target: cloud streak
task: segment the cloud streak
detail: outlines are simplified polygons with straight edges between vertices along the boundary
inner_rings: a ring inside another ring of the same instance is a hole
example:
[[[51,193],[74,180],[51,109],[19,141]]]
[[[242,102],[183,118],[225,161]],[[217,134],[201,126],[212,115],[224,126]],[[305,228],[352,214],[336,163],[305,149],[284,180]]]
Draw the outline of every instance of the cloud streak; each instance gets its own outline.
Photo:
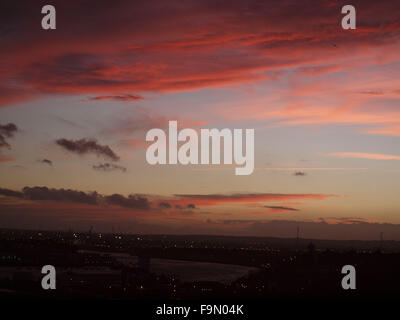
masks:
[[[96,192],[90,193],[68,189],[52,189],[45,187],[25,187],[23,190],[24,197],[30,200],[34,200],[38,201],[42,200],[64,202],[69,202],[82,203],[94,205],[97,204],[98,199],[98,195]]]
[[[331,157],[348,158],[368,159],[375,160],[400,160],[400,156],[394,155],[385,154],[373,153],[352,152],[340,152],[338,153],[330,153],[327,155]]]
[[[180,209],[194,209],[205,206],[220,206],[228,204],[241,203],[253,203],[257,205],[264,202],[277,201],[281,201],[297,199],[322,200],[338,196],[331,194],[250,194],[207,194],[203,195],[191,194],[181,194],[170,197],[165,197],[150,195],[143,195],[133,194],[126,196],[117,193],[110,195],[102,195],[96,192],[86,192],[68,189],[56,189],[52,188],[35,186],[36,187],[26,187],[21,191],[16,191],[8,189],[0,189],[0,195],[21,198],[29,200],[83,203],[93,205],[113,205],[133,209],[148,209],[152,208],[169,209],[173,208]],[[270,210],[295,211],[299,209],[281,206],[264,206]]]
[[[126,102],[127,101],[137,101],[145,99],[143,97],[139,95],[134,95],[126,94],[124,95],[116,95],[100,96],[92,97],[88,98],[89,101],[93,101],[110,100]]]
[[[126,172],[127,170],[128,169],[122,166],[109,163],[101,163],[97,165],[93,165],[92,167],[94,170],[107,172],[116,171]]]
[[[137,195],[130,195],[127,197],[124,196],[119,194],[114,194],[109,196],[105,196],[104,198],[107,203],[111,205],[115,205],[131,209],[142,209],[146,210],[150,209],[150,204],[149,200],[145,197]]]
[[[294,200],[306,199],[313,200],[322,200],[338,196],[334,194],[285,194],[263,193],[251,193],[247,194],[243,193],[239,193],[237,194],[176,194],[175,196],[178,198],[177,203],[186,205],[191,202],[195,202],[197,206],[215,206],[227,204],[242,203],[255,203],[275,201]]]
[[[114,161],[118,161],[120,159],[110,147],[106,145],[101,145],[94,139],[85,139],[85,138],[77,140],[69,140],[64,138],[56,140],[56,144],[69,152],[81,155],[90,154],[95,154]]]
[[[163,209],[173,207],[168,201],[164,200],[160,201],[161,197],[144,195],[131,194],[126,196],[116,193],[109,195],[102,195],[95,191],[91,192],[86,192],[77,190],[49,188],[45,186],[35,186],[33,187],[23,187],[22,192],[4,188],[0,188],[0,195],[2,196],[26,200],[30,200],[34,202],[52,202],[59,203],[62,205],[66,205],[69,203],[83,204],[97,207],[112,206],[135,210],[149,210],[156,207]],[[189,209],[194,209],[196,205],[192,204],[186,207]],[[161,206],[156,204],[158,202],[163,203]]]
[[[276,213],[292,211],[301,211],[298,209],[290,207],[278,206],[263,206],[266,208],[270,209],[270,212]]]

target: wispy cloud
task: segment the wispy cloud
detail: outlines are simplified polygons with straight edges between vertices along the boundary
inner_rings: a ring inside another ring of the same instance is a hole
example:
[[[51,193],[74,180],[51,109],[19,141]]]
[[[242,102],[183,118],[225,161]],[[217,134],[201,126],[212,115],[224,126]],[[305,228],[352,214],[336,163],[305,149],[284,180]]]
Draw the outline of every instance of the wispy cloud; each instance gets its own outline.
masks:
[[[400,160],[400,156],[394,155],[385,154],[373,153],[352,152],[340,152],[338,153],[330,153],[327,155],[331,157],[348,158],[371,159],[372,160]]]
[[[124,101],[122,102],[129,101],[136,101],[145,99],[142,96],[138,95],[124,94],[126,95],[113,95],[97,96],[88,98],[88,100],[93,101],[109,100],[120,101]]]
[[[276,213],[291,211],[300,211],[300,210],[295,208],[282,206],[263,206],[266,208],[270,209],[271,212]]]
[[[128,169],[122,166],[110,163],[101,163],[97,165],[93,165],[92,167],[94,170],[107,172],[120,170],[118,171],[126,172],[127,170]]]
[[[37,161],[40,161],[38,162],[51,166],[53,165],[53,162],[51,160],[47,159],[42,159]]]

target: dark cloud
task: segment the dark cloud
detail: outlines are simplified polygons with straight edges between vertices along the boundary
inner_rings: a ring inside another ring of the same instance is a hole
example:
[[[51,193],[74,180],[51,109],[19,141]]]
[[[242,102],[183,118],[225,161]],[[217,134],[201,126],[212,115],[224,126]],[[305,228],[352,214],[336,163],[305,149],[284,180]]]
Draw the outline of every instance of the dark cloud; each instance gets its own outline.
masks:
[[[22,198],[24,197],[24,193],[17,191],[12,190],[3,188],[0,188],[0,195],[1,195],[9,197]]]
[[[265,206],[263,207],[267,208],[280,211],[301,211],[298,209],[289,207],[279,206]]]
[[[46,187],[25,187],[23,192],[0,188],[0,195],[17,199],[44,200],[97,204],[95,211],[75,206],[61,206],[55,211],[54,206],[40,206],[32,205],[26,201],[12,205],[6,201],[0,201],[0,222],[1,226],[14,227],[26,226],[35,227],[40,219],[43,227],[53,229],[55,225],[62,230],[74,223],[74,227],[83,227],[87,230],[93,223],[97,226],[103,225],[104,229],[108,231],[116,216],[121,219],[120,223],[124,225],[132,219],[132,215],[118,215],[119,210],[113,211],[109,207],[99,205],[103,203],[138,209],[149,209],[149,200],[144,196],[134,195],[127,197],[121,195],[103,196],[94,193],[87,193],[74,190],[56,189],[50,189]],[[145,229],[140,224],[135,232],[161,233],[190,234],[211,234],[241,236],[281,237],[294,239],[299,223],[301,228],[301,235],[303,239],[336,239],[353,240],[357,239],[374,240],[379,239],[380,232],[385,232],[385,239],[393,239],[400,240],[400,224],[380,223],[366,219],[354,217],[327,217],[314,221],[260,220],[239,219],[215,220],[208,219],[202,224],[198,220],[194,224],[174,225],[175,230],[166,229],[166,227],[156,226],[158,220],[152,220]]]
[[[219,223],[220,223],[228,225],[233,224],[239,224],[237,225],[244,224],[250,224],[255,222],[259,220],[255,220],[237,219],[227,219],[225,220],[218,220],[214,222]],[[212,222],[211,219],[210,222]]]
[[[0,123],[0,148],[6,148],[10,149],[11,147],[9,143],[7,142],[6,138],[10,138],[14,137],[14,135],[18,130],[17,126],[16,125],[12,123],[9,123],[5,125],[1,125]]]
[[[99,171],[103,171],[107,172],[121,170],[119,171],[126,172],[127,170],[128,169],[122,166],[109,163],[99,163],[101,164],[91,166],[93,169]]]
[[[114,194],[109,196],[105,196],[104,198],[108,204],[121,206],[122,207],[133,209],[142,209],[146,210],[150,209],[150,204],[149,200],[145,197],[137,195],[130,195],[127,197],[124,196],[119,194]]]
[[[190,209],[194,209],[196,208],[195,204],[191,204],[193,203],[186,205],[185,207],[181,205],[178,204],[174,205],[174,208],[178,210]],[[166,202],[160,202],[159,205],[160,208],[164,208],[168,209],[172,207],[172,205],[170,203]]]
[[[304,176],[307,174],[305,172],[301,171],[297,171],[292,174],[295,176]]]
[[[170,204],[166,202],[161,202],[157,205],[161,208],[163,208],[167,209],[171,208],[171,204]]]
[[[141,96],[139,95],[135,95],[127,94],[125,95],[114,95],[98,96],[92,97],[87,100],[94,101],[106,100],[123,101],[136,101],[145,99]]]
[[[52,188],[35,186],[36,187],[24,187],[22,192],[4,188],[0,188],[0,195],[17,198],[22,198],[35,201],[49,201],[66,202],[81,203],[93,205],[97,205],[106,204],[119,206],[132,209],[150,209],[151,204],[147,197],[139,195],[130,195],[126,197],[119,194],[115,194],[107,196],[99,194],[96,191],[92,192],[86,192],[68,189],[56,189]]]
[[[0,133],[7,137],[13,137],[15,132],[19,131],[16,125],[12,123],[8,123],[7,125],[0,125]]]
[[[10,148],[10,146],[2,135],[0,133],[0,148]]]
[[[370,220],[365,218],[355,217],[322,217],[318,219],[319,222],[326,223],[345,224],[356,224],[369,223],[372,221]]]
[[[85,138],[78,140],[69,140],[64,138],[56,140],[56,143],[64,149],[77,154],[82,155],[90,153],[96,154],[98,156],[102,156],[110,159],[114,161],[118,161],[120,159],[110,147],[106,145],[101,145],[97,143],[97,140],[93,139],[85,139]]]
[[[5,196],[23,198],[31,200],[44,200],[64,202],[68,202],[85,203],[93,205],[113,205],[131,209],[146,210],[159,208],[160,209],[174,209],[188,212],[201,207],[224,205],[226,203],[233,203],[231,196],[226,195],[227,198],[222,197],[216,201],[213,195],[180,195],[170,199],[160,196],[133,194],[126,196],[117,193],[109,195],[103,195],[96,192],[85,192],[67,189],[52,189],[45,187],[34,186],[36,187],[26,187],[20,192],[7,189],[1,189],[0,194]],[[283,195],[279,194],[246,194],[246,196],[237,193],[238,201],[246,203],[253,202],[258,204],[265,201],[288,200],[302,198],[321,200],[333,195],[297,194],[287,194]],[[262,206],[275,213],[300,211],[299,209],[283,206],[274,205],[272,206]]]
[[[95,192],[91,193],[87,193],[80,191],[73,190],[67,189],[50,189],[46,187],[39,187],[26,187],[22,190],[26,198],[32,200],[41,200],[58,201],[69,202],[82,203],[94,205],[98,204],[98,199],[99,195]]]
[[[39,160],[39,162],[47,165],[52,166],[53,164],[53,162],[51,160],[47,159],[41,159],[43,160]]]

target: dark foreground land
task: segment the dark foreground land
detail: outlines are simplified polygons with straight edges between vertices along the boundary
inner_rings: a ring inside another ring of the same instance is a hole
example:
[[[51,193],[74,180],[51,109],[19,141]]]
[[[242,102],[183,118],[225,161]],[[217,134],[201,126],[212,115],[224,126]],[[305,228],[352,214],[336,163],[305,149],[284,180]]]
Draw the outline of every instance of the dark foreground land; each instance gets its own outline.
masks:
[[[28,298],[129,299],[133,298],[146,300],[165,299],[178,301],[192,299],[243,299],[288,298],[293,299],[316,298],[400,298],[400,243],[392,241],[371,242],[353,241],[332,241],[293,239],[198,236],[134,235],[88,233],[0,230],[0,298]],[[53,265],[57,270],[56,290],[43,290],[41,284],[41,268],[45,265]],[[353,265],[356,269],[356,290],[344,290],[340,284],[344,276],[341,272],[343,265]]]

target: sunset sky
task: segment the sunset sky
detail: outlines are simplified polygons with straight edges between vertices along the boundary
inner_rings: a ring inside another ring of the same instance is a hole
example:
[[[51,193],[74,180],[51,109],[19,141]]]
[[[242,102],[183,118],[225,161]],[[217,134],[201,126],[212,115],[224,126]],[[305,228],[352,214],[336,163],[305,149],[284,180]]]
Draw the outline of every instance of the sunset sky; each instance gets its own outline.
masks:
[[[334,239],[378,239],[381,231],[387,239],[400,239],[400,4],[398,0],[380,1],[350,1],[356,9],[357,30],[342,30],[341,25],[343,1],[238,1],[161,1],[80,1],[50,1],[56,8],[57,30],[43,30],[41,9],[48,1],[2,1],[0,12],[0,227],[87,230],[91,225],[96,230],[147,233],[189,233],[293,237],[300,225],[301,236]],[[255,128],[255,171],[249,176],[234,175],[235,165],[149,165],[146,161],[146,132],[153,128],[167,129],[169,120],[177,120],[180,128]]]

